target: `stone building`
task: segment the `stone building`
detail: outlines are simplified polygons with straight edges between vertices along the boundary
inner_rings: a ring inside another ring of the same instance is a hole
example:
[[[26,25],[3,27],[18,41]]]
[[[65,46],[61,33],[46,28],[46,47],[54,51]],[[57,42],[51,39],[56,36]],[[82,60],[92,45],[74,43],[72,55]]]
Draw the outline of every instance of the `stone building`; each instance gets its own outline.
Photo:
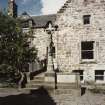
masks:
[[[9,15],[15,18],[17,17],[17,6],[15,2],[15,0],[8,0],[8,15]]]
[[[57,32],[55,33],[55,37],[56,43],[55,41],[56,47],[56,56],[59,67],[60,70],[64,72],[79,72],[80,74],[80,78],[81,82],[88,82],[105,83],[105,36],[104,34],[105,30],[104,26],[105,20],[105,1],[103,0],[68,0],[64,5],[64,7],[59,11],[63,11],[62,12],[57,14],[57,19],[55,23],[56,24],[60,27],[59,28]]]
[[[58,81],[62,82],[68,82],[72,81],[73,76],[70,75],[79,73],[80,75],[80,79],[81,83],[97,83],[104,84],[105,82],[105,31],[105,0],[67,0],[66,2],[57,13],[57,14],[52,15],[36,16],[32,16],[31,18],[34,23],[33,27],[34,33],[35,38],[32,43],[35,45],[38,50],[38,57],[40,61],[46,59],[47,59],[47,66],[52,66],[50,59],[48,56],[51,56],[47,53],[49,53],[49,41],[50,43],[49,35],[50,34],[45,31],[50,27],[51,29],[51,26],[55,28],[55,26],[58,26],[57,30],[53,30],[51,34],[52,34],[53,45],[55,49],[54,51],[53,62],[54,70],[57,69],[60,71],[57,73],[58,79]],[[49,71],[48,68],[47,71]]]

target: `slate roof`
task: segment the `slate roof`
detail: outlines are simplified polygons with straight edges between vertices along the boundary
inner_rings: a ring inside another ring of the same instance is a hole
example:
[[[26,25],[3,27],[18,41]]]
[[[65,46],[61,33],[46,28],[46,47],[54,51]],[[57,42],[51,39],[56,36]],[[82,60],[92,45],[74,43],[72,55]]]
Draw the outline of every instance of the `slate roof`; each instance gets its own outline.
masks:
[[[53,14],[49,15],[45,15],[37,16],[32,16],[33,21],[34,19],[35,26],[33,27],[37,28],[41,28],[46,27],[46,26],[48,22],[52,22],[52,26],[54,24],[56,20],[57,14]],[[71,4],[71,0],[66,0],[66,1],[59,11],[56,13],[63,13],[66,9],[66,7],[67,9],[70,2]]]
[[[68,9],[68,5],[71,1],[72,0],[67,0],[61,8],[57,13],[57,14],[43,15],[39,16],[31,16],[25,12],[21,15],[19,16],[19,20],[20,19],[24,22],[30,20],[32,20],[33,24],[33,27],[36,28],[42,28],[46,27],[46,25],[50,22],[51,22],[53,26],[56,20],[57,15],[58,13],[63,13],[66,9],[67,7]]]
[[[46,15],[36,16],[32,16],[32,18],[35,24],[34,27],[37,28],[41,28],[46,27],[46,26],[48,22],[52,22],[53,25],[56,20],[56,14],[52,14],[50,15]]]
[[[23,12],[18,18],[24,21],[27,20],[33,19],[32,18],[27,12]]]

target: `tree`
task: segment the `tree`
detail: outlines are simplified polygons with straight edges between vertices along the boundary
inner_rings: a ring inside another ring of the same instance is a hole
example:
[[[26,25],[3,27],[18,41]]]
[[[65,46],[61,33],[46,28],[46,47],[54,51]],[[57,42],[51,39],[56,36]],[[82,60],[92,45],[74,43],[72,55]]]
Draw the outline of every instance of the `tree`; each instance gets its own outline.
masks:
[[[23,33],[22,30],[21,24],[19,20],[17,19],[12,18],[8,16],[6,16],[1,13],[0,14],[0,74],[4,77],[8,79],[6,80],[12,80],[16,79],[16,75],[17,77],[19,73],[22,73],[28,71],[27,69],[28,69],[27,65],[35,60],[37,55],[37,50],[34,48],[36,47],[30,46],[31,41],[29,40],[33,38],[32,33],[30,30],[29,34]]]

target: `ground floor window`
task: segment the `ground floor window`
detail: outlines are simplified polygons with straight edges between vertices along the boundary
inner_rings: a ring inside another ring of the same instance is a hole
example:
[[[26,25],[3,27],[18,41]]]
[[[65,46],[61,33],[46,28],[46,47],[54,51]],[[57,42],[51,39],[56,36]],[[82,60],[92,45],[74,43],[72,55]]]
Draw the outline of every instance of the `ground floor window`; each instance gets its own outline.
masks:
[[[104,79],[104,70],[95,70],[95,80],[99,80],[103,81]]]
[[[80,81],[83,81],[83,70],[73,70],[74,73],[79,73],[80,75]]]

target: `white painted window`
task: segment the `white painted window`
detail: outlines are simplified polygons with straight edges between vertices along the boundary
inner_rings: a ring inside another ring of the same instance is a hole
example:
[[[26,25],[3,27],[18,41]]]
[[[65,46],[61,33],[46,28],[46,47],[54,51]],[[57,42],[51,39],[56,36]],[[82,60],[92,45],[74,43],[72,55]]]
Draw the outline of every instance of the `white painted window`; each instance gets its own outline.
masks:
[[[22,23],[22,27],[25,28],[29,28],[29,21],[25,21]]]
[[[98,81],[103,81],[104,79],[104,70],[95,70],[95,81],[100,80]]]
[[[81,43],[81,59],[94,59],[94,41],[84,41],[82,42]]]
[[[22,29],[23,33],[28,33],[29,32],[29,28],[24,28]]]

